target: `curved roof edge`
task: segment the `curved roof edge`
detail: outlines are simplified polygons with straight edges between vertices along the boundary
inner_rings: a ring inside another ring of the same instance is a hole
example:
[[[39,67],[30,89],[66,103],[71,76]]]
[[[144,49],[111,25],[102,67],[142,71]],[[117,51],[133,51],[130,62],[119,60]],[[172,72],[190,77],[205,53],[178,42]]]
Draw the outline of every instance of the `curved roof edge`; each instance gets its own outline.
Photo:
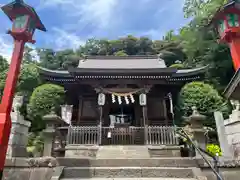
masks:
[[[66,70],[53,70],[45,68],[38,66],[37,65],[39,73],[43,75],[53,76],[58,77],[72,77],[68,71]]]
[[[73,68],[69,68],[69,70],[52,70],[38,66],[39,72],[42,75],[58,77],[72,78],[72,73],[74,70],[78,70],[75,72],[80,73],[93,73],[94,71],[94,74],[98,73],[100,74],[104,73],[104,74],[117,72],[116,73],[122,72],[129,73],[131,74],[136,72],[141,75],[141,71],[146,74],[146,68],[144,72],[140,69],[131,72],[131,70],[126,71],[126,69],[112,69],[110,72],[109,69],[87,69]],[[155,74],[156,72],[163,73],[169,72],[173,73],[172,76],[173,77],[191,76],[198,75],[204,73],[205,73],[208,68],[208,66],[204,66],[204,67],[195,68],[191,69],[181,69],[177,70],[174,68],[160,68],[154,69]],[[147,72],[150,72],[154,70],[149,69]]]
[[[177,70],[176,74],[172,75],[175,77],[184,76],[189,76],[198,74],[205,73],[209,66],[208,64],[207,66],[199,67],[200,68],[186,69],[181,69]]]

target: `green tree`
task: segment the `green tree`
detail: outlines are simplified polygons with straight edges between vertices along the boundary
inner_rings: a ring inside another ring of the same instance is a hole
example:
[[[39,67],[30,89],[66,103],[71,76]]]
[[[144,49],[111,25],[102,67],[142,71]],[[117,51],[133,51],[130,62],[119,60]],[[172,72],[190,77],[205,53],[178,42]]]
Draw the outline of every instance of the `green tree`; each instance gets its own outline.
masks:
[[[1,72],[9,68],[9,65],[7,61],[4,57],[0,55],[0,72]]]
[[[44,126],[44,122],[42,121],[42,117],[47,114],[50,113],[52,108],[55,108],[58,112],[60,108],[60,105],[64,103],[64,98],[65,92],[63,87],[57,85],[51,84],[44,84],[42,85],[37,87],[33,92],[30,98],[29,104],[27,106],[27,111],[29,119],[32,120],[32,131],[40,130],[45,127]]]
[[[41,84],[41,81],[39,75],[38,68],[36,64],[26,64],[28,65],[23,65],[21,69],[20,75],[18,80],[17,89],[18,92],[22,92],[25,95],[29,97],[35,88]]]
[[[217,42],[218,36],[213,30],[213,27],[206,28],[206,25],[217,9],[227,2],[226,0],[211,0],[207,1],[199,0],[192,0],[194,1],[186,0],[185,5],[184,11],[186,16],[192,19],[190,23],[182,28],[178,37],[182,47],[183,51],[187,56],[185,63],[189,67],[195,67],[198,65],[209,65],[209,70],[207,74],[207,82],[214,85],[218,90],[222,92],[229,82],[233,75],[234,71],[230,54],[229,49],[227,45],[220,44]]]
[[[196,106],[200,113],[207,116],[208,117],[206,122],[204,123],[207,125],[214,126],[213,116],[213,112],[217,110],[221,110],[226,113],[228,112],[228,106],[226,105],[224,100],[219,94],[211,85],[201,82],[192,82],[187,84],[182,88],[182,89],[179,96],[178,105],[181,116],[182,115],[187,117],[187,116],[191,115],[193,106]]]
[[[37,61],[35,61],[35,57],[33,57],[31,53],[33,52],[33,49],[30,47],[26,45],[24,49],[23,62],[23,64],[37,64]]]

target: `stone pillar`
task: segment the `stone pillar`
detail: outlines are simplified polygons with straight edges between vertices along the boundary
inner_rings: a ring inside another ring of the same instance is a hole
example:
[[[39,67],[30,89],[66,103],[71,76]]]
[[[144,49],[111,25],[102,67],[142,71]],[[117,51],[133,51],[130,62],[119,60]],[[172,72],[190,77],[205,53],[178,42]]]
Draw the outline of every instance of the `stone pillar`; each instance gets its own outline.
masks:
[[[189,116],[190,129],[191,128],[193,135],[195,141],[199,147],[205,150],[206,148],[206,142],[205,131],[203,127],[203,121],[204,121],[206,117],[198,112],[196,107],[194,107],[192,108],[193,112],[191,116]],[[196,150],[196,157],[201,158],[201,156]]]
[[[234,109],[229,117],[229,119],[224,120],[225,129],[226,137],[233,150],[234,158],[236,159],[240,159],[240,112],[239,108],[240,104],[239,101],[235,101],[231,100],[232,106],[233,104]]]
[[[222,113],[218,111],[219,112],[214,112],[214,115],[217,129],[219,142],[220,142],[220,145],[223,155],[224,158],[228,158],[232,159],[233,157],[233,150],[231,146],[229,145],[226,134],[225,129],[224,123],[224,119]]]
[[[22,106],[23,101],[23,97],[21,96],[16,96],[13,101],[13,106],[11,114],[12,126],[10,135],[8,148],[7,153],[7,157],[11,158],[12,157],[27,157],[27,151],[26,149],[28,141],[28,134],[29,128],[31,125],[32,124],[28,121],[24,120],[24,118],[20,113],[18,109]]]
[[[49,114],[44,116],[43,119],[46,123],[46,127],[44,131],[43,130],[44,136],[44,149],[43,156],[52,156],[53,143],[55,138],[56,133],[56,129],[58,125],[63,124],[64,122],[60,117],[56,115],[54,111],[53,111]]]

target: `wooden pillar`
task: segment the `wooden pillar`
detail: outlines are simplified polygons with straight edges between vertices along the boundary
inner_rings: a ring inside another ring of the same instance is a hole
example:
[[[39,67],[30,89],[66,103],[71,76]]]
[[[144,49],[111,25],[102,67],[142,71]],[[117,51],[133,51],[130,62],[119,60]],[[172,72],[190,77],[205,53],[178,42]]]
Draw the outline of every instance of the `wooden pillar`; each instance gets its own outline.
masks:
[[[167,110],[166,99],[164,98],[162,99],[163,107],[164,116],[165,122],[166,127],[167,126],[169,121],[168,115],[167,114]]]
[[[80,124],[81,119],[82,115],[83,101],[83,97],[81,96],[79,96],[79,100],[78,113],[78,119],[77,124]]]

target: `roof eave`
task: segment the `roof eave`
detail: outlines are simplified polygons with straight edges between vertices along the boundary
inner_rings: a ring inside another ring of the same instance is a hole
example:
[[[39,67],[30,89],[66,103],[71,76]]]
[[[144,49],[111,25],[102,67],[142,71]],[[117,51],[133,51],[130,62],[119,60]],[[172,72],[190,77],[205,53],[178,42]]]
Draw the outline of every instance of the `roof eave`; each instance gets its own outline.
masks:
[[[230,82],[225,89],[223,93],[224,96],[228,99],[235,99],[240,100],[240,96],[237,94],[240,94],[236,92],[240,90],[239,84],[240,86],[240,69],[238,69],[238,72],[237,70]]]

